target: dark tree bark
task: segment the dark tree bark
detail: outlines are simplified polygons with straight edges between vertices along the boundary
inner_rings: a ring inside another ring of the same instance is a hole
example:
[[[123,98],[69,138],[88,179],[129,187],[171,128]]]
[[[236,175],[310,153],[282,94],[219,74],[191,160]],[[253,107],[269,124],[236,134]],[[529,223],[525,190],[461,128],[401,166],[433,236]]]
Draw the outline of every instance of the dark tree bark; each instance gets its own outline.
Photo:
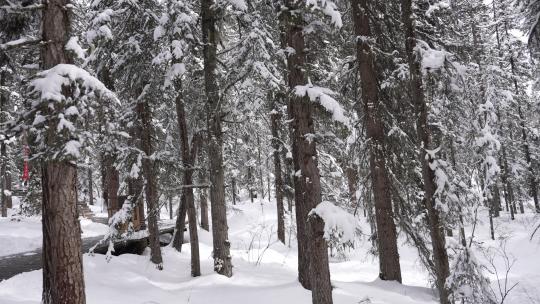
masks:
[[[77,212],[77,168],[66,158],[50,158],[42,161],[42,190],[43,194],[42,209],[43,251],[43,279],[42,304],[85,304],[85,287],[83,273],[81,245],[81,230]],[[69,37],[70,27],[69,11],[63,8],[71,2],[68,0],[49,0],[43,11],[42,22],[42,40],[50,42],[43,46],[41,51],[42,69],[48,69],[63,63],[72,63],[64,48]],[[61,134],[56,132],[57,120],[53,119],[49,123],[49,129],[46,133],[46,144],[53,146],[64,140]],[[65,87],[64,92],[69,95],[69,90]],[[54,111],[48,107],[44,111]],[[57,108],[55,111],[63,111]]]
[[[415,52],[416,44],[416,37],[411,0],[402,0],[401,4],[402,12],[402,18],[405,29],[406,43],[406,49],[408,60],[410,75],[410,84],[412,99],[415,109],[417,117],[417,123],[416,127],[420,153],[419,158],[422,168],[422,177],[424,185],[424,202],[428,217],[428,222],[433,250],[433,261],[436,278],[436,284],[438,289],[441,304],[450,304],[450,291],[445,287],[446,279],[449,275],[449,264],[448,257],[445,245],[444,228],[438,211],[435,206],[435,201],[434,194],[436,189],[435,180],[435,173],[430,166],[433,161],[427,154],[426,149],[431,149],[431,136],[427,121],[428,111],[423,90],[423,85],[420,62],[418,61],[419,57]]]
[[[203,188],[200,188],[199,191],[200,213],[201,213],[200,224],[201,228],[207,231],[209,231],[208,207],[207,194],[207,190]],[[205,184],[207,181],[206,167],[202,165],[204,164],[203,157],[203,153],[199,153],[199,164],[202,168],[199,171],[199,184]]]
[[[503,187],[505,200],[506,204],[506,210],[510,212],[512,221],[515,219],[515,208],[513,190],[509,175],[509,171],[505,145],[501,145],[501,150],[502,154],[501,158],[502,167],[501,165],[502,171],[501,178],[503,183]]]
[[[118,210],[122,207],[119,205],[118,197],[119,183],[119,173],[114,166],[114,161],[113,156],[106,152],[102,156],[102,182],[103,198],[108,209],[114,210]]]
[[[232,276],[232,265],[230,251],[230,244],[228,238],[228,232],[225,197],[224,184],[223,142],[221,120],[223,100],[220,100],[219,89],[216,76],[218,32],[216,26],[217,12],[213,0],[201,0],[201,10],[203,45],[205,90],[207,101],[208,147],[209,162],[211,214],[212,225],[214,269],[217,273],[228,277]]]
[[[177,120],[180,137],[181,154],[184,170],[184,185],[193,185],[193,173],[195,162],[200,144],[201,144],[201,137],[197,134],[192,137],[191,146],[191,151],[188,136],[188,129],[186,120],[186,116],[181,89],[180,87],[176,99],[176,106]],[[189,224],[191,255],[191,275],[194,277],[200,276],[200,259],[199,255],[198,226],[194,198],[193,188],[189,187],[183,188],[182,199],[183,203],[185,203],[187,210]]]
[[[257,137],[257,162],[259,178],[259,185],[261,197],[263,199],[265,198],[264,183],[263,175],[262,168],[263,170],[261,154],[261,148],[260,137],[257,133],[256,139]]]
[[[307,84],[307,79],[304,73],[306,58],[305,44],[303,31],[304,21],[301,14],[287,14],[287,45],[295,51],[287,57],[288,79],[289,88],[291,91],[288,106],[292,144],[294,171],[301,173],[294,176],[298,250],[298,260],[299,280],[303,287],[312,290],[312,303],[327,304],[332,303],[332,291],[328,261],[328,254],[326,241],[320,232],[324,229],[324,222],[316,216],[310,219],[308,224],[308,213],[321,202],[321,188],[319,171],[317,165],[317,154],[315,141],[306,139],[306,134],[315,134],[314,122],[312,117],[313,105],[308,96],[299,96],[294,93],[295,86]],[[298,3],[286,0],[285,5],[289,12],[299,9]]]
[[[170,195],[168,199],[169,201],[168,207],[169,211],[169,216],[170,220],[172,220],[174,215],[173,210],[173,205],[172,203],[173,197],[171,196]]]
[[[233,205],[236,205],[236,179],[234,176],[231,180],[231,187],[232,197],[232,201]]]
[[[364,113],[359,113],[359,117],[364,116],[369,143],[370,155],[370,167],[372,182],[374,201],[380,271],[379,276],[382,280],[393,280],[401,282],[401,274],[399,256],[397,245],[397,235],[393,216],[390,180],[387,173],[384,124],[381,116],[382,106],[378,92],[377,75],[375,68],[375,58],[368,39],[357,39],[357,58],[360,74]],[[372,37],[371,30],[367,13],[368,9],[368,0],[351,0],[355,30],[356,36],[367,37]]]
[[[94,205],[93,190],[93,184],[92,169],[90,168],[89,167],[87,171],[88,179],[88,185],[89,201],[89,205]]]
[[[141,127],[140,138],[141,149],[145,155],[143,157],[142,163],[145,182],[144,186],[146,203],[148,211],[148,220],[149,246],[151,250],[151,262],[154,263],[159,270],[163,270],[163,262],[159,239],[159,229],[157,219],[158,221],[159,206],[155,173],[154,162],[151,157],[154,152],[152,136],[151,111],[148,100],[137,103],[137,112]]]
[[[182,195],[180,200],[179,207],[177,213],[177,217],[175,225],[175,231],[172,244],[177,251],[181,252],[184,239],[185,221],[187,213],[187,209],[186,196]]]
[[[11,207],[11,196],[5,195],[5,190],[11,190],[11,178],[8,179],[8,172],[9,170],[7,165],[8,161],[7,149],[6,145],[3,140],[0,144],[0,154],[1,168],[0,175],[1,191],[0,195],[1,203],[1,217],[7,217],[7,209]],[[0,91],[0,125],[3,125],[6,121],[6,114],[9,97],[8,92]],[[3,69],[0,73],[0,87],[5,86],[7,82],[6,80],[7,72]],[[0,54],[0,58],[3,58],[2,54]],[[4,63],[3,60],[1,60],[1,63]]]
[[[7,217],[7,196],[5,195],[6,181],[5,177],[6,173],[6,161],[7,163],[6,146],[3,140],[0,144],[0,151],[1,159],[0,161],[2,162],[0,170],[0,184],[1,182],[0,188],[1,194],[0,192],[1,206],[1,216],[3,217]]]
[[[292,162],[292,158],[288,158],[286,149],[283,149],[282,154],[282,158],[284,162],[284,173],[283,177],[284,181],[284,194],[287,200],[287,209],[289,213],[292,213],[293,208],[294,188],[294,184],[292,180],[292,173],[293,167]]]
[[[278,227],[277,231],[278,239],[285,245],[285,234],[284,215],[283,192],[283,184],[281,164],[280,154],[281,144],[279,132],[280,126],[280,116],[279,109],[277,109],[273,101],[273,108],[272,112],[270,116],[271,122],[272,143],[273,153],[274,168],[275,188],[275,193],[277,208],[277,213]]]
[[[349,197],[351,206],[357,206],[358,204],[357,192],[358,176],[357,166],[355,165],[350,165],[345,169],[345,173],[347,178],[348,183]]]

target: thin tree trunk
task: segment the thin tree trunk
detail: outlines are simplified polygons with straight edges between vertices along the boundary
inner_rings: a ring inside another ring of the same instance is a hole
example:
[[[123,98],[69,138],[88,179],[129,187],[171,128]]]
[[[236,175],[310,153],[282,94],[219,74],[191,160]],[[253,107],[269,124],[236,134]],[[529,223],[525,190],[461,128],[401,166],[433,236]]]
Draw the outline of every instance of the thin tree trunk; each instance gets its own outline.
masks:
[[[234,176],[231,181],[231,187],[232,197],[232,201],[233,205],[236,205],[236,179]],[[253,203],[253,200],[252,201]]]
[[[313,105],[308,96],[299,96],[293,93],[297,85],[304,85],[308,82],[304,72],[306,57],[305,43],[303,31],[304,21],[301,14],[287,14],[287,45],[295,51],[287,57],[288,77],[288,84],[291,91],[287,109],[289,114],[294,170],[301,174],[295,174],[294,181],[298,247],[298,260],[299,280],[303,287],[312,290],[312,303],[321,304],[332,304],[332,291],[328,261],[328,253],[327,244],[321,232],[324,228],[324,221],[317,216],[308,218],[308,213],[321,202],[321,188],[319,171],[317,165],[317,154],[315,141],[311,141],[306,138],[306,134],[315,134],[314,124],[312,116]],[[286,0],[285,4],[289,12],[297,10],[299,4],[292,1]]]
[[[92,169],[90,168],[89,167],[87,171],[88,179],[88,187],[89,199],[89,203],[90,205],[94,205],[93,190],[93,186]]]
[[[173,205],[172,203],[173,197],[171,196],[170,195],[168,199],[169,203],[168,201],[169,217],[171,221],[173,218]]]
[[[5,181],[4,187],[4,191],[8,192],[5,196],[6,204],[7,209],[13,208],[12,199],[12,186],[11,169],[9,165],[9,163],[6,164],[4,183]]]
[[[345,174],[347,178],[349,194],[349,198],[351,206],[357,206],[358,202],[357,194],[358,174],[356,165],[349,165],[345,170]]]
[[[140,120],[141,130],[140,134],[141,138],[141,147],[144,154],[142,162],[144,178],[145,178],[145,196],[148,213],[147,220],[148,218],[149,245],[151,252],[151,262],[154,263],[159,270],[163,270],[163,262],[160,245],[159,238],[158,216],[159,208],[156,179],[155,174],[154,161],[150,158],[154,152],[153,149],[152,135],[151,112],[149,101],[142,101],[137,104],[137,112]]]
[[[172,244],[177,251],[181,252],[184,239],[185,221],[186,216],[187,212],[187,208],[186,197],[182,195],[180,200],[175,227],[175,231]]]
[[[273,105],[273,109],[270,116],[271,122],[272,143],[273,153],[274,168],[275,188],[275,193],[277,208],[277,216],[278,226],[277,231],[278,239],[285,245],[285,234],[284,215],[283,192],[283,182],[282,175],[280,154],[281,144],[279,135],[280,123],[280,114],[278,108],[277,110],[275,104],[272,100]]]
[[[43,241],[43,277],[42,304],[82,304],[86,302],[81,249],[81,230],[77,212],[77,168],[67,159],[50,158],[42,162],[42,219]],[[71,2],[67,0],[49,0],[43,11],[42,22],[42,40],[51,42],[43,46],[41,56],[43,69],[48,69],[63,63],[73,63],[66,53],[64,47],[69,37],[70,27],[69,10],[63,9]],[[52,147],[63,141],[62,135],[56,132],[57,118],[49,122],[49,128],[45,136],[46,144]],[[64,88],[64,93],[69,93],[69,89]],[[53,111],[48,106],[44,111]],[[54,111],[62,111],[62,109],[55,109]]]
[[[193,185],[193,174],[194,166],[201,140],[200,136],[196,135],[193,136],[191,144],[191,151],[188,136],[188,131],[187,127],[186,116],[181,89],[179,87],[176,102],[176,107],[177,119],[180,137],[181,151],[181,155],[184,168],[184,185]],[[191,275],[194,277],[200,276],[200,260],[199,253],[198,228],[194,199],[193,188],[189,187],[183,189],[183,202],[185,202],[187,210],[189,225],[191,253]]]
[[[449,265],[448,256],[445,245],[445,240],[442,223],[439,215],[439,211],[435,208],[435,201],[434,194],[436,189],[435,180],[435,174],[431,167],[432,160],[427,154],[426,149],[430,149],[431,145],[431,135],[427,125],[428,109],[424,96],[421,69],[418,54],[415,54],[416,44],[416,37],[411,0],[402,0],[401,4],[403,23],[405,28],[406,40],[406,49],[409,65],[412,101],[416,109],[416,114],[418,115],[416,128],[420,147],[420,153],[419,158],[422,168],[422,177],[424,185],[424,202],[428,217],[428,221],[433,251],[433,261],[435,266],[436,284],[438,289],[441,304],[450,304],[450,296],[449,291],[446,287],[446,280],[449,275]]]
[[[0,159],[1,163],[0,174],[1,191],[0,195],[1,203],[0,212],[2,217],[7,217],[7,209],[11,207],[9,207],[7,201],[7,197],[5,194],[6,187],[7,165],[8,159],[6,151],[6,145],[3,139],[0,143]],[[9,95],[5,91],[0,90],[0,125],[4,125],[6,119],[6,115],[8,99]],[[6,86],[6,79],[7,73],[3,69],[0,73],[0,87]]]
[[[284,175],[283,181],[284,179],[284,194],[287,199],[287,209],[289,213],[292,213],[293,209],[294,188],[294,184],[292,180],[292,172],[293,168],[292,163],[292,158],[288,158],[287,155],[286,149],[283,149],[282,153],[282,157],[284,165]]]
[[[216,76],[218,31],[216,27],[217,11],[213,0],[201,0],[202,35],[203,39],[204,69],[205,91],[207,99],[208,148],[209,162],[211,214],[212,225],[213,245],[214,271],[220,274],[228,277],[232,276],[232,265],[230,251],[230,243],[228,239],[228,232],[225,197],[224,184],[223,144],[221,120],[222,111],[221,109],[223,102],[220,97]]]
[[[366,128],[370,146],[370,167],[373,191],[377,230],[377,239],[380,269],[379,276],[382,280],[392,280],[401,282],[401,273],[397,241],[397,234],[393,216],[390,183],[387,173],[386,164],[386,155],[384,139],[385,135],[384,126],[381,115],[382,106],[378,92],[377,76],[375,68],[375,59],[368,39],[357,39],[357,59],[359,66],[362,90],[363,108],[364,113],[358,113],[365,118]],[[356,36],[372,37],[367,11],[368,5],[367,0],[351,0],[353,12]]]
[[[201,214],[200,225],[203,230],[209,231],[208,207],[207,194],[206,189],[202,188],[199,191],[200,210]],[[203,158],[202,153],[199,153],[199,164],[202,168],[199,171],[199,184],[203,184],[207,182],[206,173],[206,169],[203,165]]]
[[[264,182],[262,168],[263,168],[262,163],[261,152],[261,148],[260,137],[257,133],[257,158],[258,166],[259,180],[259,184],[261,196],[261,199],[265,199]]]
[[[118,198],[119,182],[119,172],[114,167],[113,163],[114,161],[111,155],[106,152],[102,157],[102,171],[103,197],[106,205],[109,209],[116,210],[120,209]]]
[[[252,168],[249,164],[247,170],[249,171],[247,172],[248,184],[250,199],[251,203],[255,202],[254,201],[253,184]]]

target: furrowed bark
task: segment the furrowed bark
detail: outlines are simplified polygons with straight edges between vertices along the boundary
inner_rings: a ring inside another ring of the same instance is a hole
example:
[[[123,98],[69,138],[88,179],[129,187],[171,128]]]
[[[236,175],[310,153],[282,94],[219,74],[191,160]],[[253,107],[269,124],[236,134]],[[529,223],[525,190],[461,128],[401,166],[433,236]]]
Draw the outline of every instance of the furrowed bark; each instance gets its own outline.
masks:
[[[308,213],[321,202],[321,188],[319,171],[317,165],[316,141],[307,139],[307,134],[315,134],[314,122],[312,117],[313,105],[308,96],[298,96],[294,91],[297,86],[307,84],[307,79],[304,73],[306,59],[305,40],[303,31],[304,21],[301,14],[288,13],[286,17],[287,31],[287,45],[295,51],[287,57],[288,79],[290,94],[287,107],[290,123],[294,171],[299,173],[294,176],[298,250],[298,261],[299,280],[303,287],[312,290],[312,303],[323,304],[332,304],[332,291],[328,261],[327,243],[320,232],[324,229],[324,221],[317,217],[308,220]],[[289,12],[299,9],[298,3],[286,0],[285,5]]]
[[[401,282],[401,274],[399,256],[397,245],[397,235],[393,215],[390,180],[387,172],[384,124],[381,116],[382,106],[378,93],[377,74],[375,68],[375,59],[369,40],[373,38],[367,13],[368,9],[368,0],[351,0],[354,18],[355,32],[357,36],[357,59],[360,73],[364,113],[359,113],[359,117],[364,116],[369,143],[370,155],[370,165],[374,202],[380,271],[378,276],[383,280],[392,280]]]
[[[230,243],[228,239],[228,231],[225,199],[223,157],[223,139],[221,121],[222,112],[221,108],[223,100],[220,99],[219,89],[216,76],[218,32],[216,26],[217,12],[213,0],[201,0],[201,11],[203,43],[204,71],[204,79],[205,85],[208,133],[208,145],[210,185],[211,218],[212,224],[214,269],[217,273],[230,277],[232,276],[232,265],[230,251]]]
[[[77,169],[68,158],[52,158],[42,161],[42,190],[43,194],[42,209],[43,243],[43,279],[42,304],[85,304],[85,287],[83,273],[81,245],[81,230],[77,212]],[[42,37],[44,41],[52,41],[43,47],[41,52],[42,68],[47,69],[63,63],[72,63],[64,48],[70,33],[70,19],[68,11],[61,9],[71,2],[67,0],[49,0],[47,5],[43,11],[42,22]],[[62,135],[56,132],[57,120],[51,120],[49,124],[49,129],[46,133],[46,144],[53,146],[57,145],[59,141],[63,141]],[[69,94],[69,89],[65,88],[64,93]],[[47,107],[44,111],[54,111]],[[59,108],[55,111],[63,111]]]

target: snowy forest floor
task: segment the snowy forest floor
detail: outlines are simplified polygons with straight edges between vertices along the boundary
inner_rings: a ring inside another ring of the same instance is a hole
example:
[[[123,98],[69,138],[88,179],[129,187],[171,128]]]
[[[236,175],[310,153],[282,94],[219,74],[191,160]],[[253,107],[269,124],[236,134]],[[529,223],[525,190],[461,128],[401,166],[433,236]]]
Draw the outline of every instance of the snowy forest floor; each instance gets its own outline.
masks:
[[[84,255],[84,266],[87,300],[89,304],[130,303],[137,304],[198,303],[243,304],[298,303],[311,303],[311,294],[297,283],[297,254],[294,234],[290,238],[290,247],[277,242],[275,204],[264,201],[252,203],[245,201],[229,210],[229,237],[231,241],[234,270],[233,278],[227,278],[213,273],[211,253],[212,247],[211,233],[199,229],[202,277],[190,278],[190,244],[184,244],[181,254],[169,247],[163,248],[164,270],[160,272],[151,264],[148,257],[129,254],[113,257],[108,263],[103,255]],[[418,303],[438,303],[435,294],[431,289],[427,273],[421,265],[416,250],[401,239],[399,246],[403,281],[403,285],[378,280],[378,260],[368,253],[372,245],[366,236],[356,242],[356,248],[348,252],[346,259],[331,258],[331,270],[334,304],[356,303],[399,304]],[[536,288],[540,283],[540,265],[538,261],[539,237],[529,240],[536,220],[533,213],[519,214],[516,220],[511,222],[508,215],[502,211],[501,216],[495,220],[496,236],[505,239],[506,251],[510,262],[515,261],[508,274],[507,288],[519,283],[510,293],[505,303],[519,304],[540,303],[540,291]],[[8,280],[0,282],[0,304],[40,303],[42,278],[41,270],[20,274]],[[504,289],[506,268],[505,260],[501,254],[501,239],[490,241],[487,214],[480,211],[479,218],[484,220],[476,228],[476,240],[480,244],[475,250],[475,256],[481,261],[488,261],[490,256],[495,255],[493,261],[501,280],[497,281],[497,276],[487,263],[489,274],[494,289],[497,294],[499,281]],[[30,226],[39,222],[38,217],[20,222],[0,221],[0,231],[19,231],[9,235],[19,238],[32,233],[15,225]],[[17,243],[17,239],[9,240],[5,233],[0,235],[1,248]],[[367,235],[370,226],[360,217],[362,231]]]

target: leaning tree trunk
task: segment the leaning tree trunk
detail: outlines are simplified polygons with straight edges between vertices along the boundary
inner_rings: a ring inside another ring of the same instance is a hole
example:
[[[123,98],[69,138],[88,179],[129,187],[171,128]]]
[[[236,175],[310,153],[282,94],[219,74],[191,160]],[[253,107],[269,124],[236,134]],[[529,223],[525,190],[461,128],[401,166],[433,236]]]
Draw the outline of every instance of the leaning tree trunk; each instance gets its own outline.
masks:
[[[332,303],[332,290],[330,279],[327,244],[323,236],[324,221],[317,216],[309,217],[308,213],[321,202],[321,188],[319,171],[317,165],[317,154],[315,141],[307,139],[307,134],[315,134],[314,123],[312,116],[313,105],[308,96],[298,96],[294,92],[296,86],[304,85],[308,82],[304,73],[306,54],[303,30],[304,21],[301,14],[287,14],[287,45],[295,51],[287,57],[288,77],[288,82],[291,94],[288,104],[288,110],[290,121],[290,133],[291,131],[294,170],[301,173],[294,176],[298,249],[298,260],[299,280],[303,287],[312,290],[312,303],[327,304]],[[293,11],[299,8],[297,3],[287,0],[285,4],[289,11]]]
[[[150,260],[156,265],[157,269],[162,270],[163,268],[163,263],[159,238],[158,215],[159,209],[158,205],[157,186],[155,174],[154,161],[151,159],[153,152],[151,114],[148,102],[149,101],[137,103],[137,113],[140,121],[141,129],[140,135],[141,137],[141,147],[144,154],[142,162],[144,178],[145,180],[145,195],[148,212],[148,221],[149,243],[151,251],[151,256]]]
[[[188,140],[188,134],[186,116],[181,89],[180,87],[176,99],[176,107],[177,119],[180,137],[181,150],[181,154],[184,170],[184,183],[187,187],[183,189],[183,194],[184,198],[181,200],[185,203],[187,210],[189,225],[191,253],[191,273],[193,277],[201,276],[200,268],[199,245],[197,228],[198,226],[192,184],[193,186],[193,172],[198,150],[201,140],[200,136],[196,135],[193,136],[190,150],[190,144]]]
[[[81,230],[77,212],[77,167],[68,159],[59,159],[54,157],[42,161],[42,188],[43,196],[42,207],[43,255],[43,279],[42,304],[85,304],[85,287],[83,273],[81,246]],[[64,47],[69,37],[70,27],[69,10],[64,8],[72,1],[66,0],[49,0],[43,10],[42,23],[42,40],[49,42],[43,46],[41,52],[42,68],[48,69],[60,64],[72,63],[66,52]],[[49,122],[49,127],[45,139],[47,145],[52,147],[65,140],[56,130],[58,119],[54,119]],[[61,112],[62,108],[51,109],[47,106],[45,110],[52,116],[56,112]],[[68,93],[67,87],[63,92]]]
[[[375,68],[375,60],[369,39],[357,39],[357,59],[360,73],[364,114],[359,112],[359,116],[365,116],[367,135],[370,145],[370,167],[374,200],[378,250],[380,270],[379,277],[383,280],[392,280],[401,282],[401,274],[399,256],[397,245],[397,234],[393,216],[391,193],[391,186],[386,167],[386,157],[384,124],[381,115],[383,109],[378,92],[377,75]],[[371,30],[367,13],[368,9],[367,0],[351,0],[355,33],[359,37],[372,37]]]
[[[228,239],[228,232],[224,183],[223,142],[222,133],[221,118],[222,112],[221,107],[223,102],[220,98],[216,76],[218,31],[216,27],[217,9],[213,0],[201,0],[202,33],[203,37],[204,70],[205,90],[207,101],[206,105],[208,130],[208,145],[210,184],[211,219],[212,223],[213,247],[214,271],[228,277],[232,276],[232,265],[230,251],[230,243]]]
[[[449,291],[446,287],[446,280],[449,275],[449,263],[445,243],[443,224],[440,218],[439,212],[435,206],[435,201],[434,194],[436,189],[435,180],[435,172],[431,169],[433,160],[425,151],[431,147],[431,136],[427,121],[428,115],[428,107],[424,97],[421,68],[418,56],[415,52],[416,45],[416,38],[411,0],[402,0],[402,16],[405,29],[406,39],[406,49],[408,60],[410,75],[410,81],[412,100],[418,117],[416,126],[420,149],[419,159],[422,165],[422,177],[424,185],[424,202],[428,217],[428,221],[433,250],[433,260],[435,268],[436,282],[439,293],[441,304],[450,304],[450,296]]]
[[[272,111],[270,116],[271,120],[272,146],[273,150],[274,171],[275,185],[275,192],[277,208],[277,222],[278,226],[277,231],[278,238],[284,245],[285,243],[284,210],[283,197],[283,182],[282,175],[280,154],[281,144],[279,135],[280,123],[280,118],[281,116],[274,102],[273,103]],[[269,196],[270,198],[270,191]]]

